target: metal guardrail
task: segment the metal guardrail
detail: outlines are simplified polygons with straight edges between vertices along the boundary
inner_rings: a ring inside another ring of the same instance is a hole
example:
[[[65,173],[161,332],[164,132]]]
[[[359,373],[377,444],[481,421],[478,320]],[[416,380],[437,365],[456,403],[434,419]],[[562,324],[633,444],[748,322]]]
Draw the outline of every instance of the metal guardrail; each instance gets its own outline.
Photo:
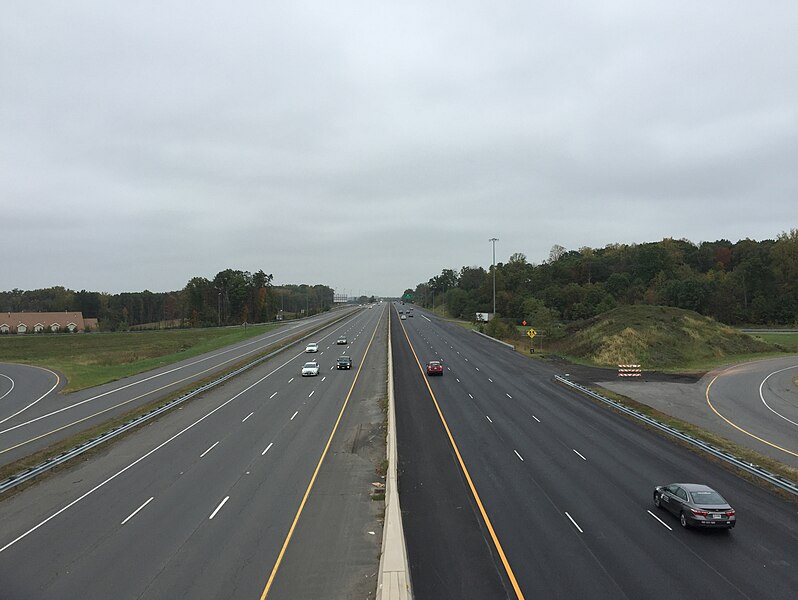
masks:
[[[752,463],[743,460],[723,450],[717,448],[708,443],[693,437],[642,413],[601,395],[583,386],[558,375],[554,378],[560,382],[641,421],[706,452],[719,459],[751,474],[778,488],[798,496],[798,484],[770,472]]]
[[[191,398],[208,390],[246,371],[283,351],[291,346],[315,335],[315,331],[299,338],[288,346],[284,346],[198,388],[164,404],[104,433],[24,471],[18,473],[0,482],[0,495],[13,488],[59,465],[63,464],[81,454],[169,410]],[[349,315],[345,315],[324,325],[321,329],[334,325]]]

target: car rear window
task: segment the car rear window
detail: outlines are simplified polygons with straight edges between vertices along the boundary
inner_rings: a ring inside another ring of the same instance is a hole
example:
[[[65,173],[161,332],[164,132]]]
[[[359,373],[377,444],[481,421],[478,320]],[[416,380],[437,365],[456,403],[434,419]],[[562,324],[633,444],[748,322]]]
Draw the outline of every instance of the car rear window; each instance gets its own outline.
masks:
[[[712,491],[693,491],[691,493],[693,500],[696,504],[702,504],[715,505],[726,504],[725,500],[716,492]]]

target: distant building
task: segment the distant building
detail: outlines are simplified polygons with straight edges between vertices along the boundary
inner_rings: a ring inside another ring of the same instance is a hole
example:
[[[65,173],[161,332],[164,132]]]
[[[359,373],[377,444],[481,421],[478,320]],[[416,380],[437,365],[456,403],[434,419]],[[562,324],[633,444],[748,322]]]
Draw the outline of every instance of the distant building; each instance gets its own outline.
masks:
[[[84,318],[81,312],[65,312],[6,312],[0,313],[0,334],[54,333],[63,332],[79,332],[96,330],[98,326],[97,318]]]

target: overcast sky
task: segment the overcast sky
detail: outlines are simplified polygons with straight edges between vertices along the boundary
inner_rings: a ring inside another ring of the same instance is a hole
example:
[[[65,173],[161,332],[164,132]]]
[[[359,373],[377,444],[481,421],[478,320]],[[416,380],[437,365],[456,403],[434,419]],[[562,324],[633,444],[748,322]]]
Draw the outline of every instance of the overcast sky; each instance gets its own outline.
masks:
[[[181,290],[192,276],[212,277],[224,268],[273,273],[275,283],[324,283],[343,293],[395,295],[449,268],[491,264],[491,237],[496,237],[497,263],[520,251],[534,264],[544,261],[554,243],[572,249],[678,238],[700,241],[774,238],[798,224],[798,4],[794,0],[740,1],[410,2],[193,1],[189,2],[48,1],[3,3],[0,34],[0,290],[61,286],[107,292]]]

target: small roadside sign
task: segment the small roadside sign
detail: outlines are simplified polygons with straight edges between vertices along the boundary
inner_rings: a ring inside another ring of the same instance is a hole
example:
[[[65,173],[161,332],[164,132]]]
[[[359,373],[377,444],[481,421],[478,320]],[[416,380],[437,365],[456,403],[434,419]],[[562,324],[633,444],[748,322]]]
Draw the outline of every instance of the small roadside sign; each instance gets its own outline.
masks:
[[[532,328],[531,328],[527,331],[526,335],[531,338],[530,339],[534,338],[537,334],[536,330],[535,330]]]

